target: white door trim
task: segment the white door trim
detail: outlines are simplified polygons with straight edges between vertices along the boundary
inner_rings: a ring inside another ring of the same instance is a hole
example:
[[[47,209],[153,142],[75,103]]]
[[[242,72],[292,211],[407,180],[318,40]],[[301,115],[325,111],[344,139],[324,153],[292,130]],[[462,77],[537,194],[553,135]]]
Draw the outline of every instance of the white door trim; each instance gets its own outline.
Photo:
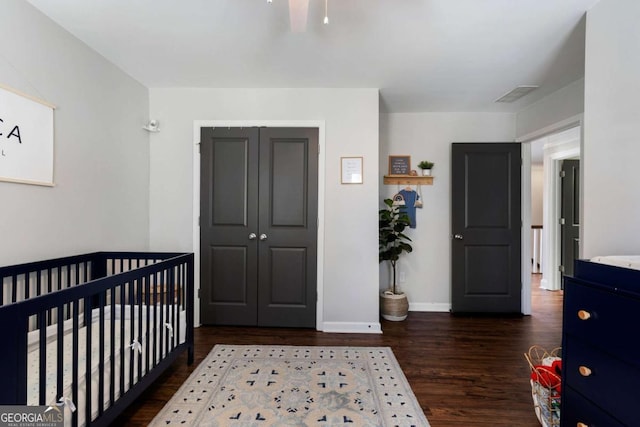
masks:
[[[521,281],[522,285],[521,292],[521,310],[523,315],[530,315],[532,310],[531,305],[531,260],[532,256],[531,249],[531,155],[531,143],[521,143],[522,166],[521,171],[521,203],[522,221],[521,240],[522,244],[521,253]]]
[[[317,294],[316,317],[316,330],[324,331],[323,310],[324,237],[324,214],[325,192],[325,122],[321,120],[194,120],[193,125],[193,238],[195,294],[195,325],[200,326],[200,300],[198,295],[200,287],[200,228],[199,224],[200,206],[200,133],[202,127],[303,127],[318,128],[319,132],[318,138],[319,148],[318,171],[318,205],[317,250]]]
[[[543,248],[543,274],[540,287],[549,290],[561,290],[561,284],[559,279],[561,228],[558,221],[561,216],[561,184],[560,173],[562,160],[580,156],[580,139],[571,139],[544,144],[544,186],[545,202],[543,208],[543,241],[549,242]],[[582,228],[579,233],[582,234]]]

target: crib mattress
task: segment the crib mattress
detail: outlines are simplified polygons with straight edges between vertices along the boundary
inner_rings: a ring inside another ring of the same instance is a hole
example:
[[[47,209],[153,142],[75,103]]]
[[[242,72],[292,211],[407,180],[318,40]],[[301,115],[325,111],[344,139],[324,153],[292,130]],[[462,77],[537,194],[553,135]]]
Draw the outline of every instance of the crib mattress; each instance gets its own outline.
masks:
[[[134,373],[134,384],[138,379],[138,361],[142,359],[142,373],[145,374],[146,347],[147,343],[145,339],[140,340],[142,352],[130,347],[133,341],[129,330],[131,325],[131,312],[134,316],[134,337],[138,335],[139,319],[137,306],[125,306],[124,333],[124,391],[130,388],[130,374],[131,352],[134,357],[133,369]],[[98,400],[100,349],[99,310],[95,309],[92,314],[91,337],[91,399],[92,419],[98,416]],[[54,325],[47,328],[46,361],[46,393],[45,402],[50,405],[56,401],[57,385],[57,348],[56,331],[57,327]],[[29,347],[27,365],[27,405],[39,405],[39,346],[37,340],[38,331],[31,331],[29,338]],[[86,355],[87,326],[78,329],[78,401],[74,403],[78,409],[78,421],[80,426],[85,425]],[[72,399],[73,356],[71,319],[64,323],[63,350],[63,379],[64,387],[63,396]],[[104,390],[104,408],[111,406],[109,380],[111,372],[110,323],[110,307],[105,307]],[[121,329],[120,306],[116,306],[114,342],[114,383],[115,400],[120,396],[120,369]],[[153,356],[152,349],[156,346],[156,364],[164,357],[164,352],[160,348],[160,340],[153,337],[167,331],[163,325],[156,331],[153,326],[159,323],[159,313],[150,308],[150,317],[152,321],[149,332],[150,370],[153,365],[152,360]],[[186,335],[186,312],[180,311],[179,343],[184,343]],[[71,411],[65,407],[65,425],[71,425]],[[143,305],[142,322],[143,334],[146,329],[146,307]],[[165,322],[172,323],[170,316]],[[154,325],[153,317],[157,319]]]

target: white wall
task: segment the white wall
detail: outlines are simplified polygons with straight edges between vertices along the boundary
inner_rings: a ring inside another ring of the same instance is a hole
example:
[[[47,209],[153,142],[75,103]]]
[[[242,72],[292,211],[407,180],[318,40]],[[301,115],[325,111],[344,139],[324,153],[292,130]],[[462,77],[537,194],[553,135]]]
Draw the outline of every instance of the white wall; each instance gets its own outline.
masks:
[[[194,120],[241,121],[298,121],[302,120],[325,121],[325,144],[321,148],[321,154],[324,158],[324,210],[320,213],[324,235],[324,265],[320,267],[323,278],[322,317],[325,323],[318,328],[326,330],[379,330],[378,297],[377,233],[378,167],[378,89],[150,89],[151,117],[160,121],[162,131],[151,136],[151,207],[150,240],[152,249],[195,250],[192,233],[193,225],[193,132]],[[364,156],[364,185],[340,185],[340,156]]]
[[[543,193],[544,185],[543,164],[535,164],[531,166],[531,225],[543,225]]]
[[[0,38],[3,42],[0,57],[0,83],[56,105],[54,120],[54,188],[0,182],[0,266],[96,250],[119,249],[146,249],[148,245],[148,186],[149,176],[148,153],[148,135],[140,128],[148,115],[148,93],[146,89],[50,20],[26,2],[19,0],[3,0],[0,16]]]
[[[382,114],[380,120],[380,175],[388,174],[388,155],[410,155],[413,169],[421,159],[435,162],[433,186],[422,186],[423,208],[417,210],[417,228],[409,230],[408,234],[412,239],[413,252],[401,258],[398,269],[406,274],[406,282],[399,285],[407,293],[411,310],[422,311],[446,311],[450,310],[451,256],[451,182],[450,178],[451,142],[509,142],[515,139],[515,118],[513,114],[496,113],[409,113],[405,114]],[[390,273],[386,262],[380,266],[380,289],[388,289]],[[391,196],[404,187],[380,184],[380,200]]]
[[[640,195],[636,187],[638,180],[638,160],[640,156],[640,83],[640,27],[637,22],[640,15],[640,3],[636,0],[602,0],[587,13],[585,83],[585,113],[583,162],[584,170],[584,230],[583,253],[585,257],[615,254],[640,254]]]
[[[549,129],[547,133],[555,132],[562,129],[561,123],[567,120],[567,127],[575,126],[576,117],[581,115],[584,111],[584,79],[580,79],[552,93],[517,113],[516,118],[516,136],[518,141],[524,141],[534,139],[530,136],[536,132],[536,138],[545,134],[545,129]]]

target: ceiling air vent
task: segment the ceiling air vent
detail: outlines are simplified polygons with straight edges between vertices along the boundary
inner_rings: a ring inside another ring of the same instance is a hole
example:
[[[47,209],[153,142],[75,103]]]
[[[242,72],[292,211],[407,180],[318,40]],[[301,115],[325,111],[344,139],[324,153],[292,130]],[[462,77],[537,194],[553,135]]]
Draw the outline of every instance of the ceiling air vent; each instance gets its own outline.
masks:
[[[495,102],[506,103],[510,103],[515,101],[526,95],[539,87],[540,86],[534,85],[520,85],[503,95],[499,98],[494,101]]]

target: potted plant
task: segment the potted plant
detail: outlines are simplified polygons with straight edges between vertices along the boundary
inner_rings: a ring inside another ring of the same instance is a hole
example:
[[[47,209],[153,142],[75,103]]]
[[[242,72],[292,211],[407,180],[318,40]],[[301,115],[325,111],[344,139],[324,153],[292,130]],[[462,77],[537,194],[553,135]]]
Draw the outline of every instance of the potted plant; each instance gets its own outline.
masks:
[[[422,175],[425,176],[431,176],[431,170],[434,166],[434,163],[429,161],[424,160],[420,162],[419,162],[418,166],[422,171]]]
[[[408,312],[408,303],[406,295],[402,292],[398,292],[396,284],[396,266],[402,252],[412,252],[412,247],[408,242],[412,240],[402,232],[411,224],[408,215],[400,211],[399,207],[393,205],[393,201],[390,199],[383,200],[387,208],[379,210],[379,262],[389,261],[392,269],[392,283],[390,289],[381,293],[380,298],[380,304],[382,317],[387,320],[398,321],[406,319]]]

